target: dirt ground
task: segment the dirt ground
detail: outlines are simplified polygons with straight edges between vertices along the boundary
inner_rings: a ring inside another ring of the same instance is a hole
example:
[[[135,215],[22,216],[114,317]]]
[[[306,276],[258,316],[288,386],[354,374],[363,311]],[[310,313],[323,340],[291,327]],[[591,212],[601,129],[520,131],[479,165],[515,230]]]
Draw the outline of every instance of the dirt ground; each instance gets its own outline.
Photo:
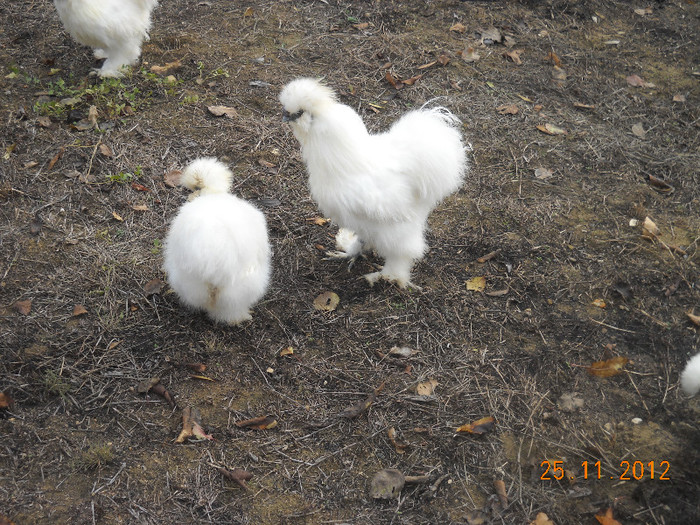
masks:
[[[699,252],[700,226],[700,9],[694,0],[644,2],[555,0],[537,1],[161,1],[139,65],[124,79],[102,81],[87,75],[95,65],[90,50],[69,39],[50,1],[18,0],[0,3],[0,391],[14,402],[0,411],[0,518],[19,524],[95,523],[374,524],[529,524],[544,512],[554,524],[700,524],[700,400],[685,398],[677,383],[687,358],[700,350],[700,331],[686,313],[700,314]],[[384,282],[372,288],[359,277],[382,263],[372,255],[353,266],[323,259],[335,233],[311,200],[297,142],[282,119],[277,96],[287,81],[300,76],[323,77],[373,130],[382,130],[407,110],[436,97],[462,119],[472,166],[464,186],[430,215],[429,254],[415,266],[413,279],[423,290],[403,290]],[[255,202],[266,215],[274,254],[272,286],[247,325],[220,326],[180,306],[161,269],[166,226],[188,194],[166,183],[166,175],[199,156],[218,156],[235,170],[234,193]],[[427,480],[406,485],[397,499],[370,498],[370,479],[384,467]],[[206,439],[176,443],[188,408],[199,412]],[[597,377],[587,370],[592,363],[617,357],[630,359],[617,376]],[[341,302],[331,313],[314,309],[313,300],[325,291],[337,292]],[[484,434],[456,433],[457,427],[487,417],[496,419]],[[158,392],[141,393],[140,383],[154,378],[174,397],[175,408]],[[246,491],[218,469],[251,474]],[[250,429],[235,423],[266,415],[271,428]],[[641,235],[646,216],[660,228],[651,240]],[[206,108],[217,105],[236,109],[232,117],[216,117]],[[485,277],[484,291],[468,290],[475,277]],[[366,408],[353,418],[342,414],[359,403]],[[409,347],[403,356],[389,354],[391,347]]]

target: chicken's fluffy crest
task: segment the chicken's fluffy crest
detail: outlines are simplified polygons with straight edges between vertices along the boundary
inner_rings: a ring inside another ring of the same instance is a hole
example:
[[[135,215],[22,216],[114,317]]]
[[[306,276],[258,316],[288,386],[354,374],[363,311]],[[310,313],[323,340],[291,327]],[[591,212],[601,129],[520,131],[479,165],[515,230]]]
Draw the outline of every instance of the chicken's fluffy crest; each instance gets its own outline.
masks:
[[[688,395],[692,396],[700,392],[700,352],[690,359],[681,375],[680,381],[682,390]]]
[[[309,112],[313,115],[324,106],[336,102],[336,96],[333,90],[323,84],[319,79],[307,78],[299,78],[288,83],[280,94],[279,99],[285,110],[292,114],[302,111]]]
[[[221,162],[215,158],[205,157],[192,161],[183,171],[180,181],[180,185],[198,193],[198,195],[229,192],[233,175],[231,171]]]

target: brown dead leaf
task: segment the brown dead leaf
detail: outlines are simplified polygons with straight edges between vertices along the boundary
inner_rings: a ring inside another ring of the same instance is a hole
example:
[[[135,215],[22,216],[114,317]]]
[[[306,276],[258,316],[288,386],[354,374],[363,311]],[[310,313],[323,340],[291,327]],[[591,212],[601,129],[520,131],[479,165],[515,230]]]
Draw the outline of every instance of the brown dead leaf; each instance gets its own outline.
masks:
[[[405,477],[398,469],[383,469],[375,474],[371,482],[370,489],[370,496],[374,499],[391,499],[399,497],[401,491],[405,484]]]
[[[549,123],[541,124],[536,126],[538,130],[549,135],[566,135],[567,131],[564,129]]]
[[[319,226],[323,226],[329,222],[329,219],[321,217],[311,217],[304,219],[308,222],[311,222]]]
[[[383,382],[380,386],[375,389],[366,399],[346,409],[337,416],[339,417],[349,419],[353,419],[357,417],[365,411],[376,401],[377,397],[384,387],[385,383]]]
[[[151,66],[150,71],[156,74],[163,75],[177,69],[181,66],[181,60],[174,60],[176,61],[166,63],[164,66],[160,66],[156,65]]]
[[[496,420],[492,416],[487,416],[471,423],[465,424],[457,428],[455,432],[465,432],[480,435],[492,431],[496,424]]]
[[[423,396],[429,396],[433,395],[436,387],[439,383],[436,379],[432,378],[426,381],[418,383],[416,387],[416,394]]]
[[[198,409],[189,407],[186,407],[182,412],[183,428],[175,442],[178,443],[182,443],[189,438],[193,438],[197,441],[208,440],[213,440],[212,436],[205,433],[201,425],[201,415]]]
[[[496,110],[499,114],[504,115],[508,114],[509,115],[514,115],[518,113],[519,112],[519,108],[514,104],[509,104],[507,105],[502,105],[497,107]]]
[[[403,86],[399,80],[389,71],[387,70],[385,74],[385,80],[394,87],[394,88],[398,90],[402,88]]]
[[[651,88],[655,87],[655,84],[648,82],[644,81],[639,75],[633,74],[634,75],[626,76],[626,80],[629,86],[634,87],[638,87]]]
[[[208,111],[213,115],[219,117],[224,116],[228,118],[232,119],[238,116],[237,110],[232,107],[218,105],[218,106],[213,105],[207,107]]]
[[[466,26],[463,24],[458,22],[453,25],[449,28],[449,31],[460,33],[464,33],[466,30]]]
[[[149,392],[152,392],[162,397],[170,404],[172,408],[176,408],[176,403],[171,395],[160,381],[160,377],[152,377],[142,381],[137,385],[136,390],[138,393],[145,394]]]
[[[388,438],[392,444],[395,448],[396,452],[399,454],[404,454],[409,445],[398,438],[397,433],[394,427],[387,428],[387,434]]]
[[[87,309],[82,305],[78,304],[76,304],[73,309],[72,316],[75,317],[83,315],[88,313]]]
[[[560,59],[557,55],[557,54],[553,52],[549,52],[545,59],[547,61],[552,61],[554,65],[555,66],[560,68],[562,67],[562,63]]]
[[[402,84],[411,86],[412,85],[417,81],[423,77],[423,74],[419,74],[412,77],[408,79],[402,80]]]
[[[606,303],[603,299],[599,298],[594,300],[593,300],[591,304],[602,309],[606,307]]]
[[[339,297],[336,293],[331,291],[328,291],[321,294],[314,299],[313,305],[316,310],[325,311],[334,311],[337,307],[340,301]]]
[[[676,190],[674,187],[663,179],[656,177],[652,175],[648,175],[648,182],[652,188],[660,193],[671,193]]]
[[[94,104],[89,107],[87,120],[93,127],[97,127],[97,124],[98,112],[97,108]]]
[[[629,361],[628,357],[619,356],[603,361],[595,362],[587,369],[590,374],[599,377],[611,377],[622,372],[624,365],[628,363]]]
[[[51,170],[60,159],[64,153],[65,149],[63,146],[55,155],[51,160],[47,166],[48,170]]]
[[[552,71],[551,75],[554,80],[559,81],[561,82],[566,80],[567,78],[567,74],[565,70],[560,67],[555,65],[552,70]]]
[[[458,55],[466,62],[473,62],[477,61],[481,58],[479,53],[471,46],[462,51],[458,52]]]
[[[502,40],[502,36],[499,30],[494,27],[489,28],[489,29],[481,31],[481,42],[485,45],[491,45],[495,43],[500,43]]]
[[[143,192],[150,192],[150,188],[147,187],[141,184],[136,182],[132,182],[131,185],[132,189]]]
[[[653,13],[653,11],[652,7],[648,7],[644,8],[638,8],[634,9],[634,13],[640,16],[644,16],[649,15]]]
[[[686,102],[686,96],[683,94],[682,94],[678,93],[680,94],[675,94],[672,99],[673,102]]]
[[[280,351],[280,357],[289,356],[293,355],[294,353],[294,348],[290,346],[288,346]]]
[[[124,222],[123,216],[122,218],[117,212],[113,211],[112,214],[113,218],[120,222]]]
[[[166,186],[171,187],[176,187],[179,185],[182,174],[182,170],[170,170],[164,174],[163,179]]]
[[[252,474],[244,470],[236,468],[229,470],[222,467],[215,467],[222,475],[238,484],[242,489],[248,490],[248,486],[246,482],[250,480],[253,476]]]
[[[38,166],[39,163],[36,161],[27,161],[23,166],[23,168],[28,169],[34,168],[34,167]]]
[[[236,422],[235,425],[241,428],[249,428],[253,430],[268,430],[276,427],[278,423],[274,416],[270,415],[267,415],[240,421]]]
[[[157,278],[149,281],[144,285],[144,291],[146,294],[148,296],[161,293],[164,285],[163,281]]]
[[[481,264],[482,264],[492,259],[497,256],[500,252],[500,250],[495,250],[483,256],[478,258],[476,261],[477,262]]]
[[[364,30],[368,28],[370,24],[367,22],[361,22],[363,23],[353,24],[352,27],[358,30]]]
[[[494,480],[493,484],[500,503],[502,509],[505,509],[508,505],[508,498],[505,484],[503,480]]]
[[[251,17],[254,15],[254,11],[252,7],[247,7],[243,14],[244,19],[245,18],[247,17]]]
[[[466,288],[470,291],[483,292],[485,288],[486,284],[486,278],[482,276],[478,276],[471,279],[466,282]]]
[[[686,312],[686,314],[692,323],[697,326],[700,326],[700,316],[696,315],[695,314],[690,312]]]
[[[0,393],[0,409],[7,409],[12,410],[14,406],[14,400],[9,394],[2,392],[4,393]]]
[[[207,367],[208,366],[202,363],[188,362],[190,363],[184,363],[183,366],[184,366],[192,371],[196,373],[202,373],[206,371]]]
[[[147,205],[141,204],[139,205],[133,205],[131,206],[132,210],[142,212],[148,211],[149,209]]]
[[[632,126],[631,130],[634,135],[641,139],[645,138],[647,133],[643,126],[643,124],[639,123],[637,123]]]
[[[445,54],[442,54],[438,56],[437,61],[440,65],[444,66],[448,64],[449,63],[451,59]]]
[[[114,155],[113,151],[112,150],[109,146],[103,143],[101,143],[98,148],[99,151],[103,156],[108,157],[113,157]]]
[[[522,65],[522,61],[520,57],[524,51],[524,49],[516,49],[506,52],[503,53],[503,56],[510,60],[517,65]]]
[[[553,521],[551,521],[547,515],[546,513],[542,512],[538,513],[534,521],[531,522],[530,525],[555,525]]]
[[[660,234],[660,230],[654,222],[647,216],[644,220],[642,227],[642,237],[653,240]]]
[[[32,299],[22,300],[13,302],[12,308],[17,312],[22,315],[27,315],[31,312],[32,304]]]
[[[486,292],[485,293],[486,296],[493,297],[501,297],[507,295],[509,291],[510,290],[506,288],[506,289],[497,290]]]
[[[608,508],[604,513],[602,511],[595,515],[596,520],[602,525],[622,525],[620,522],[613,518],[613,512],[612,508]]]
[[[545,180],[553,176],[553,171],[550,169],[542,167],[538,167],[540,168],[536,168],[534,174],[536,179],[541,180]]]
[[[400,359],[404,358],[408,358],[418,352],[408,347],[400,347],[394,346],[389,350],[388,355],[391,357],[400,358]]]

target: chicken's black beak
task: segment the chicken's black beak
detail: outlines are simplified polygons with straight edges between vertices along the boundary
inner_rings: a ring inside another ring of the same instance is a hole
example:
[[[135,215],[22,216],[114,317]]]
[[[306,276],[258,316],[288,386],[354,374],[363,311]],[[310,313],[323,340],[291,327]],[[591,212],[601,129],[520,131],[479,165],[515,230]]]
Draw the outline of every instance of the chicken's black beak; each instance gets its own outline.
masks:
[[[296,121],[299,117],[301,117],[304,112],[304,110],[300,110],[294,114],[290,114],[287,110],[283,110],[283,113],[282,118],[283,122],[292,122]]]

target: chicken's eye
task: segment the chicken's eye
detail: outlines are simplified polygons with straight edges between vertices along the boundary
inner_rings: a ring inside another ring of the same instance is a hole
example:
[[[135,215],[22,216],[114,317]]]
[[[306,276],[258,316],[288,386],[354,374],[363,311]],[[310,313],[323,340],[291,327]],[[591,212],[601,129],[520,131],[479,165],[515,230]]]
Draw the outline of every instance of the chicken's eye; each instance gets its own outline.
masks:
[[[304,110],[299,110],[298,112],[291,114],[286,110],[283,110],[283,121],[286,122],[292,122],[296,121],[299,117],[301,117],[304,112]]]

